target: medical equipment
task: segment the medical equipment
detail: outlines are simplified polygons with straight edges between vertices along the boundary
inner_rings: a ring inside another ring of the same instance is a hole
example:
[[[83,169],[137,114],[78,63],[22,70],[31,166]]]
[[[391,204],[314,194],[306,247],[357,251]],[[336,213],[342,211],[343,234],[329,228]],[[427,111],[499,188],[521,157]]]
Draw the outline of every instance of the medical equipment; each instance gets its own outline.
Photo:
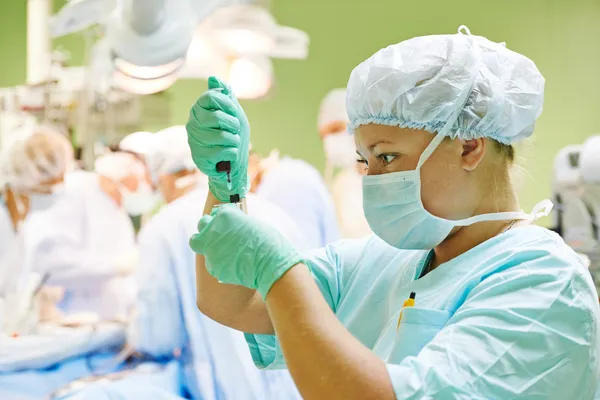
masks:
[[[229,189],[231,190],[231,161],[221,161],[216,164],[215,168],[217,172],[224,173],[226,174],[228,190]],[[229,195],[229,203],[236,204],[242,202],[241,207],[245,207],[245,195],[243,200],[241,199],[239,193],[234,193]],[[218,91],[223,92],[225,88],[217,88]]]
[[[172,1],[158,0],[126,0],[116,3],[108,2],[101,6],[98,1],[88,0],[75,3],[68,3],[52,20],[52,36],[56,37],[85,30],[100,23],[106,33],[106,44],[109,50],[108,62],[111,66],[108,72],[114,85],[132,93],[145,94],[160,92],[172,85],[179,77],[186,78],[205,79],[211,75],[223,75],[228,72],[228,80],[236,84],[235,90],[247,98],[263,96],[271,86],[272,76],[270,57],[297,59],[303,59],[307,57],[308,37],[304,32],[292,28],[278,26],[268,11],[261,7],[253,5],[254,1],[214,0],[209,1],[179,0]],[[246,78],[252,78],[250,87]]]
[[[593,136],[586,140],[580,152],[580,162],[581,176],[583,183],[583,199],[594,219],[594,223],[596,238],[600,242],[600,135],[598,136]]]
[[[598,161],[600,152],[600,136],[592,136],[582,145],[570,145],[560,150],[555,158],[554,163],[553,196],[557,203],[557,209],[553,214],[552,229],[561,235],[567,244],[580,253],[591,273],[597,288],[600,288],[600,220],[600,191],[598,190],[600,178]]]
[[[591,222],[588,226],[595,240],[595,246],[582,251],[590,260],[590,270],[599,289],[600,287],[600,135],[596,135],[591,137],[585,141],[581,149],[579,158],[581,175],[581,199],[589,213]]]
[[[583,188],[584,184],[581,174],[581,155],[582,145],[572,145],[561,149],[555,158],[554,163],[553,195],[557,205],[556,210],[552,213],[554,230],[561,235],[567,244],[577,251],[586,254],[593,254],[600,248],[594,226],[593,217],[583,199]]]
[[[205,18],[198,27],[188,51],[186,62],[180,72],[181,78],[206,79],[211,76],[221,76],[226,78],[238,98],[253,99],[261,97],[268,93],[275,79],[271,58],[298,59],[305,59],[308,54],[309,39],[307,34],[294,28],[279,26],[265,8],[245,2],[247,4],[236,4],[219,8]]]

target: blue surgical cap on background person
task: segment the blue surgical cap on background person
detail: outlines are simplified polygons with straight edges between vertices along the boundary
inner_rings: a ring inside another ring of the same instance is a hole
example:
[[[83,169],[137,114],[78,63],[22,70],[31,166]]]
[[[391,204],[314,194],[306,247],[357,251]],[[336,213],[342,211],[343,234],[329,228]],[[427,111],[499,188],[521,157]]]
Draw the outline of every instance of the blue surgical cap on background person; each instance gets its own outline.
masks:
[[[443,133],[452,138],[469,139],[487,137],[505,144],[510,144],[530,136],[533,132],[536,119],[542,112],[545,81],[535,64],[529,59],[483,37],[471,36],[466,27],[460,27],[467,32],[450,35],[439,35],[413,38],[380,50],[353,70],[347,88],[347,109],[352,129],[370,123],[407,128],[422,129],[432,133],[439,132],[449,120],[453,125]]]

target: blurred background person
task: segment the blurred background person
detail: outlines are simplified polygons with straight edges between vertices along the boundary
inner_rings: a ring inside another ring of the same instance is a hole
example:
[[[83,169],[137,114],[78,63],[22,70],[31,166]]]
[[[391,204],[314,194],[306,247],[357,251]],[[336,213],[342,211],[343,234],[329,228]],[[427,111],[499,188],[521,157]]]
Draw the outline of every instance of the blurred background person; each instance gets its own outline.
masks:
[[[155,205],[142,215],[131,215],[136,232],[140,230],[142,225],[148,221],[158,210],[164,204],[165,200],[162,196],[158,188],[158,177],[152,174],[152,170],[156,170],[153,166],[154,161],[153,156],[157,153],[152,150],[155,143],[153,139],[156,134],[146,131],[138,131],[127,135],[121,140],[117,146],[111,147],[115,152],[123,152],[132,154],[142,162],[145,168],[147,181],[149,182],[155,197]]]
[[[161,197],[168,205],[193,190],[200,188],[207,188],[208,178],[196,168],[189,154],[185,126],[177,125],[157,132],[148,143],[149,149],[145,158],[152,160],[148,163],[150,176],[152,176]]]
[[[25,131],[13,142],[3,148],[0,157],[0,334],[16,335],[32,333],[39,322],[54,320],[63,316],[55,306],[62,298],[63,288],[44,285],[47,278],[27,268],[26,223],[34,214],[48,210],[61,198],[64,192],[64,175],[72,166],[70,162],[70,145],[60,134],[47,127],[41,126],[33,126],[31,131]]]
[[[95,312],[103,319],[126,318],[135,296],[135,286],[131,274],[137,262],[137,252],[133,227],[127,212],[135,213],[143,211],[143,186],[147,185],[143,164],[130,154],[109,154],[96,160],[97,173],[78,171],[66,175],[66,194],[56,206],[28,222],[29,262],[33,270],[49,275],[48,283],[62,286],[67,290],[60,306],[67,313],[84,312]]]
[[[184,381],[183,394],[195,399],[279,399],[296,398],[295,388],[287,372],[261,372],[254,367],[244,341],[243,334],[221,325],[204,316],[197,311],[196,303],[195,256],[187,244],[190,237],[197,228],[193,218],[202,214],[201,204],[205,201],[208,191],[208,178],[195,167],[187,141],[187,134],[184,126],[175,126],[156,133],[151,174],[157,177],[162,195],[168,203],[142,229],[139,236],[140,254],[140,265],[136,275],[139,289],[136,305],[136,315],[131,325],[130,341],[134,348],[141,353],[160,359],[171,359],[177,356],[183,372]],[[295,223],[277,206],[257,196],[249,196],[246,201],[249,213],[275,226],[300,249],[307,249],[307,244]]]
[[[142,229],[139,236],[140,260],[136,275],[138,291],[134,315],[129,327],[129,343],[135,351],[142,354],[144,359],[158,361],[168,366],[167,371],[181,371],[181,388],[172,394],[193,399],[297,399],[298,394],[288,372],[262,372],[254,367],[242,334],[213,321],[197,311],[195,294],[196,286],[194,273],[195,257],[187,243],[190,236],[197,228],[192,216],[199,216],[203,213],[198,205],[205,201],[208,191],[207,177],[196,169],[190,153],[185,126],[175,126],[159,132],[152,137],[151,174],[157,177],[158,186],[167,203]],[[294,222],[275,205],[251,194],[247,199],[249,212],[276,227],[300,249],[306,249],[307,245]],[[104,396],[126,396],[152,387],[153,383],[140,381],[140,376],[135,375],[118,382],[105,385],[94,385],[77,394],[75,398],[100,399]],[[144,396],[150,399],[162,399],[166,395],[160,390]],[[173,382],[177,382],[178,376],[172,375]]]
[[[317,248],[339,239],[339,231],[332,199],[320,173],[313,166],[302,160],[285,157],[280,159],[278,151],[272,151],[268,157],[262,158],[255,152],[251,150],[249,158],[248,173],[251,180],[251,192],[264,199],[277,205],[291,217],[299,228],[311,248]]]
[[[49,243],[44,238],[56,238],[56,244],[64,244],[64,239],[81,233],[80,241],[85,241],[91,236],[85,232],[71,232],[71,215],[78,215],[77,203],[70,196],[67,183],[73,164],[73,153],[70,143],[63,135],[48,127],[36,126],[32,131],[22,135],[3,148],[0,157],[0,171],[3,203],[6,207],[0,205],[0,216],[5,216],[0,225],[3,236],[0,240],[0,278],[6,291],[1,294],[3,306],[0,311],[0,397],[9,399],[42,398],[62,385],[85,375],[90,375],[97,364],[110,362],[114,354],[107,350],[119,342],[118,332],[103,335],[101,328],[79,332],[59,326],[64,316],[55,305],[62,300],[65,290],[61,278],[62,272],[43,269],[50,266],[64,268],[69,263],[84,262],[78,266],[84,268],[96,261],[90,254],[82,255],[77,251],[66,251],[63,263],[56,259],[55,246],[50,246],[48,253],[39,247]],[[13,236],[6,237],[5,228]]]
[[[0,293],[10,290],[17,290],[18,281],[31,271],[26,268],[25,221],[32,219],[33,214],[48,211],[64,196],[64,176],[73,166],[73,153],[70,144],[65,137],[47,127],[37,126],[31,133],[15,141],[3,149],[0,158],[0,189],[2,190],[0,212]]]
[[[362,203],[362,176],[366,175],[366,165],[357,162],[356,146],[354,142],[354,137],[348,132],[347,125],[349,121],[345,107],[346,90],[339,88],[328,93],[321,103],[318,119],[318,128],[323,144],[326,162],[325,171],[325,179],[330,189],[335,206],[342,238],[359,238],[372,234],[363,212]]]
[[[148,181],[154,185],[156,182],[156,177],[151,176],[151,171],[149,166],[151,163],[153,140],[154,133],[146,131],[138,131],[126,135],[113,150],[115,152],[126,152],[131,154],[143,162],[147,176]]]

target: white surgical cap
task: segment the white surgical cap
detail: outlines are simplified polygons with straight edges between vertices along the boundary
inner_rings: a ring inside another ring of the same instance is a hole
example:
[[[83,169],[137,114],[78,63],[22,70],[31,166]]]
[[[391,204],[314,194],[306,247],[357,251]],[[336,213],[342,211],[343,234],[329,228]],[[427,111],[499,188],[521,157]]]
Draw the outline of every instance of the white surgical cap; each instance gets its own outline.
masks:
[[[22,138],[12,141],[10,145],[2,150],[0,157],[0,187],[9,186],[16,191],[28,192],[45,185],[49,182],[61,178],[73,165],[73,149],[67,138],[63,135],[47,127],[41,126],[36,126]]]
[[[440,133],[453,138],[469,139],[487,137],[508,145],[531,135],[536,121],[542,110],[544,89],[544,79],[533,62],[527,58],[485,38],[473,36],[468,33],[463,34],[417,37],[382,49],[355,68],[351,74],[347,89],[347,107],[351,129],[370,123],[419,129]]]
[[[580,156],[580,166],[582,179],[587,183],[600,183],[600,135],[590,137],[590,138],[585,141],[581,149]]]
[[[169,174],[173,174],[185,170],[192,170],[196,169],[187,140],[187,132],[184,125],[179,125],[170,127],[160,131],[155,134],[155,140],[152,152],[151,161],[149,167],[152,176],[158,176]]]
[[[133,175],[141,179],[145,178],[145,168],[142,162],[134,156],[130,154],[122,152],[113,152],[100,157],[95,161],[95,171],[99,174],[108,178],[116,182],[118,182],[127,177]]]
[[[320,129],[333,122],[348,122],[348,116],[346,110],[346,90],[341,88],[335,89],[329,92],[323,100],[320,109],[318,119],[318,128]]]
[[[155,135],[150,132],[142,131],[138,131],[130,134],[124,137],[119,144],[119,150],[135,153],[144,156],[151,150],[153,143],[153,136]]]

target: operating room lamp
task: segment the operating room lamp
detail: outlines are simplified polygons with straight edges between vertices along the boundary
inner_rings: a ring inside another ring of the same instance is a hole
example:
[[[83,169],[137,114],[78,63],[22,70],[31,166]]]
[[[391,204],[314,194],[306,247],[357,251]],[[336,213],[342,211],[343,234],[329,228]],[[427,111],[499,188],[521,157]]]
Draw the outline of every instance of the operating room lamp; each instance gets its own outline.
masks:
[[[264,96],[270,89],[274,81],[273,67],[270,58],[305,59],[308,54],[309,39],[307,34],[297,29],[278,25],[266,8],[251,4],[236,4],[219,8],[201,22],[190,45],[186,63],[180,73],[181,78],[205,78],[211,75],[223,76],[228,81],[239,98],[252,99]]]
[[[196,19],[188,0],[167,0],[155,0],[123,0],[112,13],[105,25],[105,33],[114,57],[115,75],[115,84],[131,92],[144,94],[162,91],[172,85],[177,78],[177,73],[184,63],[186,54],[196,26]]]
[[[114,70],[112,77],[114,85],[131,93],[148,94],[159,92],[169,87],[179,78],[204,79],[211,75],[217,75],[232,83],[234,91],[242,98],[255,98],[263,96],[270,88],[274,79],[270,57],[297,59],[305,59],[308,52],[308,36],[303,32],[292,28],[279,26],[265,8],[255,5],[260,0],[72,0],[54,17],[52,33],[54,37],[83,30],[94,24],[100,24],[104,32],[103,40],[110,50],[108,54]]]

